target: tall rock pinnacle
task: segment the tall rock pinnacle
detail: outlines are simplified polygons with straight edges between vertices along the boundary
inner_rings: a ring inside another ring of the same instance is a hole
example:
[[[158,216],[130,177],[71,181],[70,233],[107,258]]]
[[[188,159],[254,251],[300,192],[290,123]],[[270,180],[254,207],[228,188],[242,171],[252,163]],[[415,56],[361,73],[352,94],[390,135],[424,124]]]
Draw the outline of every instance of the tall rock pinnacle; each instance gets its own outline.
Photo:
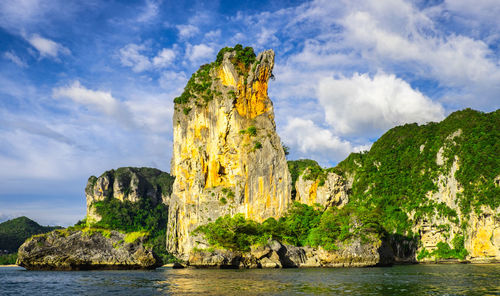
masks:
[[[203,247],[204,242],[198,237],[194,237],[191,233],[197,226],[205,224],[227,214],[243,213],[246,217],[258,221],[262,221],[270,217],[279,217],[285,212],[291,201],[291,190],[290,177],[284,152],[275,128],[273,106],[267,94],[268,82],[271,77],[274,64],[274,52],[270,49],[255,56],[252,48],[243,48],[239,44],[234,48],[225,48],[220,51],[215,62],[203,66],[191,77],[182,95],[174,100],[175,108],[173,119],[174,134],[173,153],[171,164],[171,174],[176,177],[169,209],[169,224],[167,234],[167,247],[169,251],[185,259],[193,247]]]

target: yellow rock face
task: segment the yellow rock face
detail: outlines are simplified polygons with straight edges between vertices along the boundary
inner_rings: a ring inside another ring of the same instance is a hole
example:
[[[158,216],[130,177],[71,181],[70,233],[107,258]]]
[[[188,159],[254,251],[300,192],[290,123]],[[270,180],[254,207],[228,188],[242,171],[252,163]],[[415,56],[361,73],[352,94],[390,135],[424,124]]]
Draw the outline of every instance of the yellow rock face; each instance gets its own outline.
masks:
[[[231,72],[230,65],[226,64],[223,64],[219,69],[218,74],[218,76],[224,86],[231,86],[235,87],[237,86],[236,79],[233,73],[234,69]]]
[[[264,68],[259,71],[257,77],[259,78],[253,82],[251,86],[245,86],[244,81],[244,77],[241,78],[238,84],[238,89],[241,95],[238,98],[236,104],[236,108],[240,116],[252,119],[256,117],[269,111],[270,109],[268,96],[267,95],[268,85],[267,80],[268,82],[270,76],[269,69]]]
[[[249,74],[241,74],[243,64],[233,65],[227,56],[219,67],[212,68],[210,74],[212,78],[212,93],[221,94],[208,102],[196,102],[196,97],[187,105],[176,104],[174,116],[174,140],[171,173],[176,176],[169,211],[169,223],[167,237],[167,246],[169,251],[185,259],[193,247],[203,247],[203,238],[193,238],[192,231],[198,227],[226,214],[233,215],[241,212],[248,218],[259,221],[272,217],[279,217],[285,212],[291,202],[289,172],[281,141],[276,133],[272,105],[267,95],[268,82],[274,62],[274,52],[268,51],[259,55],[255,64],[248,67]],[[245,132],[251,126],[257,133]],[[187,115],[182,110],[186,107],[191,108]],[[234,68],[239,68],[240,74]]]
[[[317,196],[317,192],[319,181],[320,180],[316,180],[312,185],[309,190],[308,203],[308,204],[312,204],[311,205],[316,203]]]
[[[472,258],[493,258],[500,259],[500,226],[496,221],[494,217],[495,216],[495,212],[488,208],[489,209],[483,209],[485,213],[479,215],[479,217],[474,214],[471,218],[470,231],[469,235],[470,237],[470,245],[466,246]]]
[[[485,256],[489,257],[491,256],[495,256],[498,250],[494,247],[490,239],[493,235],[493,230],[490,228],[486,228],[482,227],[477,230],[477,235],[472,240],[472,250],[471,255],[474,257],[481,257]]]

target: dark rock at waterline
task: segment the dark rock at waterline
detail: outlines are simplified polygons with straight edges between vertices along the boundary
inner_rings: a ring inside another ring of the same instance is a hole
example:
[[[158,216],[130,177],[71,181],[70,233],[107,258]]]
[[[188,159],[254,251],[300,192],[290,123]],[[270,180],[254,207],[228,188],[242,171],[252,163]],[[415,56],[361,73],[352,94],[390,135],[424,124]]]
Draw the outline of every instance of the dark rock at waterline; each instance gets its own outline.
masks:
[[[144,246],[145,237],[140,235],[131,236],[115,231],[91,229],[80,230],[57,230],[46,234],[34,236],[26,241],[19,249],[18,254],[17,264],[29,270],[81,270],[104,269],[153,269],[161,265],[161,260],[155,257],[151,249]]]
[[[390,265],[394,263],[394,256],[392,249],[379,240],[375,240],[371,242],[363,242],[359,239],[355,239],[348,244],[339,246],[338,250],[325,250],[322,248],[300,247],[283,244],[275,240],[270,240],[267,244],[258,246],[253,246],[249,252],[241,252],[217,249],[211,250],[195,250],[190,253],[188,265],[198,268],[283,268],[306,267],[358,267],[381,266]]]

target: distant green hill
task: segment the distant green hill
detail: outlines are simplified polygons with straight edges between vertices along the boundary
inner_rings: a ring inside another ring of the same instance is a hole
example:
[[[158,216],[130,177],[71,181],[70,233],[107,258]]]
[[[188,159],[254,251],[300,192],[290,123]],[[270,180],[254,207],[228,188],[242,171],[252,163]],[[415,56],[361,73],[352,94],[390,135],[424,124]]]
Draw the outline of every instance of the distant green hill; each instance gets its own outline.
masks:
[[[0,250],[7,250],[10,252],[17,252],[18,248],[25,240],[33,235],[38,234],[49,232],[55,229],[63,228],[59,226],[50,227],[52,226],[41,226],[36,222],[26,217],[22,216],[14,219],[9,220],[0,224]]]

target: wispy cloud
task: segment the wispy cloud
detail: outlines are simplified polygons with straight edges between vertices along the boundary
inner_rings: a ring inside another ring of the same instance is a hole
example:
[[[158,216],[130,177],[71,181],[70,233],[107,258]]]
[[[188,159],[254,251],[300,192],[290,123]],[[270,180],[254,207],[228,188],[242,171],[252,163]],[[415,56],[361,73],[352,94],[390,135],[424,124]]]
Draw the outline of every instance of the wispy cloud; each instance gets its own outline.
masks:
[[[55,88],[53,91],[53,98],[67,98],[78,104],[91,108],[95,111],[110,116],[123,123],[128,127],[134,126],[133,117],[127,107],[118,100],[112,96],[110,92],[106,91],[97,91],[88,89],[81,85],[79,81],[75,81],[71,84],[64,87]]]
[[[198,32],[199,34],[199,28],[196,26],[189,24],[185,25],[177,25],[176,28],[177,28],[179,37],[185,39],[195,36]]]
[[[201,44],[195,45],[188,44],[186,50],[186,55],[187,59],[193,63],[200,63],[205,61],[209,59],[213,59],[215,54],[215,50],[211,47],[205,44]]]
[[[134,72],[141,72],[154,69],[159,69],[164,68],[172,64],[176,57],[176,53],[174,49],[164,48],[157,53],[157,55],[152,58],[142,54],[143,52],[151,50],[143,44],[129,44],[124,47],[120,49],[120,60],[122,65],[126,66],[131,67]]]
[[[174,60],[176,56],[174,50],[170,49],[164,48],[152,59],[152,63],[154,67],[163,68],[169,66]]]
[[[58,60],[60,55],[69,55],[72,53],[69,49],[58,43],[49,39],[41,37],[37,33],[25,39],[39,52],[41,59],[46,57]]]
[[[142,44],[141,45],[133,44],[128,44],[128,45],[120,49],[120,60],[122,65],[132,67],[134,72],[141,72],[147,70],[151,67],[151,62],[148,60],[150,59],[139,52],[146,50],[146,46]]]
[[[24,68],[28,66],[26,62],[24,61],[13,52],[4,52],[3,56],[7,59],[14,63],[20,67]]]
[[[137,21],[142,23],[145,22],[149,22],[153,20],[158,16],[159,12],[159,8],[161,1],[147,0],[146,1],[145,5],[141,12],[137,18]]]
[[[169,71],[163,71],[159,79],[159,84],[163,89],[172,93],[176,96],[180,94],[181,90],[183,89],[186,84],[188,80],[186,75],[184,71],[179,72]]]

